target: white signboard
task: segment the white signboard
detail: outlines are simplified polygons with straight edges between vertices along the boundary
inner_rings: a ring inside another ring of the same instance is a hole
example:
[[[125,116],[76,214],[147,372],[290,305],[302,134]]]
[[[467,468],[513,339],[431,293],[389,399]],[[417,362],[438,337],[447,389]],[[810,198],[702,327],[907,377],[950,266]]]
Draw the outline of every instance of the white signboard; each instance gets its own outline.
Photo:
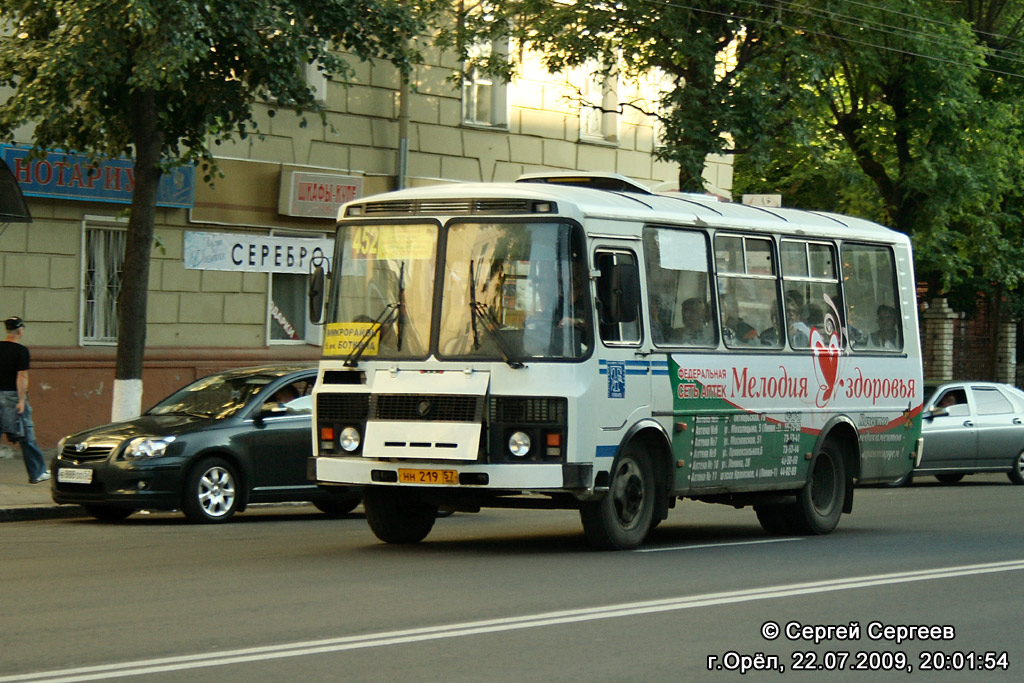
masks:
[[[336,219],[341,205],[362,196],[363,188],[363,177],[321,173],[314,173],[298,171],[283,171],[280,185],[279,210],[282,215]]]
[[[194,232],[186,232],[184,240],[184,264],[186,269],[205,270],[292,273],[309,274],[311,260],[317,257],[324,257],[323,267],[327,268],[327,260],[333,253],[333,240],[291,237],[265,237],[241,234]]]
[[[782,198],[781,194],[744,194],[742,197],[742,203],[746,205],[766,207],[782,207]]]

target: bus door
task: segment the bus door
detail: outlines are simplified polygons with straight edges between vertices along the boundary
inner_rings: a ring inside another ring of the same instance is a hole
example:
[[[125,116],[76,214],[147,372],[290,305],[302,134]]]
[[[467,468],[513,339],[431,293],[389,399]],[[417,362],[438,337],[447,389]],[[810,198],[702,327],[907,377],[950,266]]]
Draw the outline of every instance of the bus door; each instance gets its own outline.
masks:
[[[599,362],[600,380],[594,390],[596,422],[601,431],[601,443],[598,449],[598,456],[612,457],[626,430],[636,421],[638,413],[649,414],[651,390],[650,357],[641,354],[642,329],[638,259],[633,250],[603,246],[596,249],[594,255],[597,320],[598,342],[596,353]]]

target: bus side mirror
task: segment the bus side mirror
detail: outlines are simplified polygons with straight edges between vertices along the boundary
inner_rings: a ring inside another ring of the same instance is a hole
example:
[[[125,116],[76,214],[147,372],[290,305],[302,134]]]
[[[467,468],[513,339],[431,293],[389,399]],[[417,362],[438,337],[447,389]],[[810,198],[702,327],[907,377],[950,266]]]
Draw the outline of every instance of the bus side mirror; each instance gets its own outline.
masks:
[[[639,311],[639,275],[636,263],[615,263],[598,279],[598,292],[601,322],[607,324],[630,323],[637,321]]]
[[[309,317],[310,322],[314,324],[319,324],[322,320],[325,285],[325,273],[323,267],[318,265],[312,271],[309,277],[308,289]]]

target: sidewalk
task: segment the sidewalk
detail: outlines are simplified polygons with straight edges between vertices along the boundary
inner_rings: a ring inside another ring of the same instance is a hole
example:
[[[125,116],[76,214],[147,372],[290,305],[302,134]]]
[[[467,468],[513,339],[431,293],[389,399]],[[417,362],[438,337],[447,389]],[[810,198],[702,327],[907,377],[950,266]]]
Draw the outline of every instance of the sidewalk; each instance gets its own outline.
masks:
[[[30,485],[20,452],[17,448],[4,448],[4,444],[0,448],[0,522],[40,519],[78,517],[85,516],[85,510],[77,505],[58,505],[52,501],[50,490],[50,481]],[[43,451],[48,463],[55,453]]]

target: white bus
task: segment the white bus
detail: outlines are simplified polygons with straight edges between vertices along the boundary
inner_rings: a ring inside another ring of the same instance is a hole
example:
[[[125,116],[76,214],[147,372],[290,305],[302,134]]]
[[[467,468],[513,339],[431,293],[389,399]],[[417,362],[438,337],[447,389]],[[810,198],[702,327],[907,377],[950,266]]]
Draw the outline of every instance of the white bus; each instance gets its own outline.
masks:
[[[366,519],[379,540],[412,544],[428,536],[440,508],[475,512],[483,507],[578,508],[587,540],[597,548],[634,549],[681,498],[753,508],[762,527],[771,534],[828,534],[852,507],[855,484],[891,482],[910,472],[919,448],[922,376],[911,247],[905,235],[857,218],[800,210],[754,207],[680,193],[655,194],[618,175],[525,176],[515,183],[446,185],[400,191],[353,201],[341,209],[329,280],[320,269],[311,277],[311,316],[319,322],[326,294],[325,339],[316,389],[310,476],[320,484],[364,485]]]

